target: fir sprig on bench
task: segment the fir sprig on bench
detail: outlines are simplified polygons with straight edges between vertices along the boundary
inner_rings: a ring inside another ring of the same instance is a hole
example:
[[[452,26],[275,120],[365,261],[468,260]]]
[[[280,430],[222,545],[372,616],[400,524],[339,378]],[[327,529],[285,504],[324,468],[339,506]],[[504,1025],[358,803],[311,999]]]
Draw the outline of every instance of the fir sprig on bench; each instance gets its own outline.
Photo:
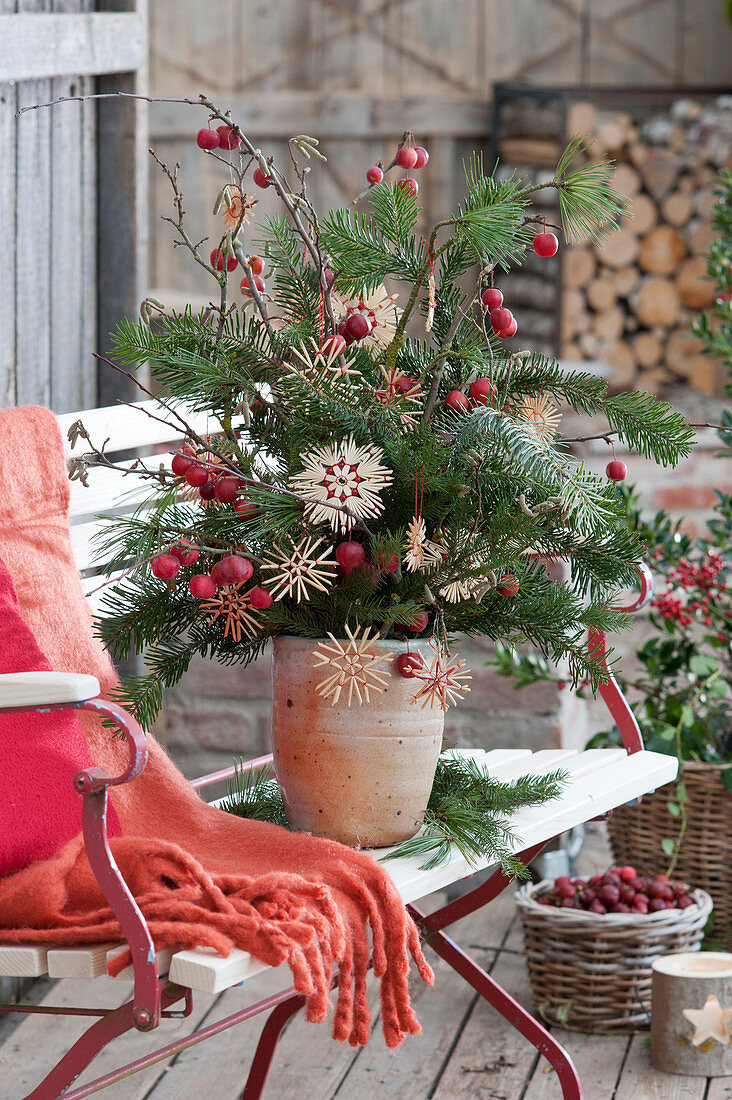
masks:
[[[528,873],[523,863],[513,855],[515,836],[511,827],[510,816],[521,807],[540,805],[559,796],[565,775],[559,770],[542,776],[526,775],[508,783],[490,777],[485,768],[473,758],[448,752],[440,756],[423,826],[417,835],[399,845],[382,859],[388,860],[413,856],[426,857],[419,869],[428,870],[445,863],[453,843],[472,866],[486,858],[500,864],[505,873],[524,879]],[[244,767],[241,761],[232,780],[227,782],[227,795],[221,804],[222,810],[240,817],[267,822],[290,828],[278,785],[269,765],[255,772]]]

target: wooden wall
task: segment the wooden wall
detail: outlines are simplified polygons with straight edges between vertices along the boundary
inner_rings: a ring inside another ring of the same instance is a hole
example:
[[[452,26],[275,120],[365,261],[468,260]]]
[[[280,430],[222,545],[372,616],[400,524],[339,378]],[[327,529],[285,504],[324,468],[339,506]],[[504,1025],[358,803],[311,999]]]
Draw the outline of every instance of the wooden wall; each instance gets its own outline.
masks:
[[[460,195],[460,157],[486,142],[490,125],[490,91],[495,82],[524,80],[533,84],[719,84],[732,82],[732,36],[724,21],[722,0],[276,0],[155,0],[151,7],[151,86],[154,95],[188,95],[203,91],[228,107],[267,151],[282,156],[286,137],[305,131],[321,138],[330,163],[314,168],[312,193],[321,206],[347,203],[361,188],[366,166],[390,152],[400,132],[408,125],[433,154],[421,193],[427,223],[443,213]],[[187,209],[202,236],[216,227],[210,209],[221,181],[221,167],[199,153],[192,136],[204,120],[193,109],[155,103],[151,109],[151,138],[165,160],[181,162]],[[170,228],[158,220],[171,201],[165,181],[153,172],[151,192],[152,286],[211,294],[204,275],[170,248]],[[261,194],[260,210],[273,208],[272,196]]]
[[[106,346],[106,333],[127,312],[134,312],[145,287],[144,253],[147,219],[141,214],[147,171],[135,172],[142,159],[137,150],[144,118],[137,104],[101,101],[76,102],[17,115],[18,109],[65,96],[88,95],[97,91],[134,90],[144,77],[147,61],[146,4],[131,0],[0,0],[0,361],[0,405],[40,403],[62,412],[92,405],[110,392],[91,353]]]

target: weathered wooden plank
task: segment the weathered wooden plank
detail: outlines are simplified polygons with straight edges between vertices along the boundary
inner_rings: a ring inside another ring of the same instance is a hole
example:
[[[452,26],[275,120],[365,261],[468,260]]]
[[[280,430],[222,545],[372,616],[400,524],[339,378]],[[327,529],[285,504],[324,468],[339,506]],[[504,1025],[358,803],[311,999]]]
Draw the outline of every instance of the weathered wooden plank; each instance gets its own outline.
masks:
[[[454,95],[437,96],[403,95],[388,99],[353,91],[344,91],[332,96],[326,92],[304,92],[285,90],[258,96],[226,95],[226,104],[249,135],[258,138],[288,138],[298,133],[307,132],[324,139],[341,138],[355,139],[382,138],[392,141],[399,137],[407,125],[425,135],[453,137],[460,136],[484,137],[489,125],[489,104],[482,98]],[[150,111],[151,136],[155,139],[190,138],[197,128],[198,114],[187,104],[152,103]],[[206,116],[199,110],[202,121]]]
[[[85,284],[83,277],[82,236],[81,230],[82,212],[85,199],[81,169],[81,103],[71,103],[58,106],[50,111],[51,143],[51,214],[48,234],[51,258],[50,305],[50,406],[59,411],[79,407],[84,396],[81,384],[81,341],[82,317],[87,301],[94,298],[94,287]],[[52,98],[74,95],[78,82],[72,77],[61,77],[52,81]]]
[[[16,329],[15,308],[16,286],[16,130],[17,89],[14,85],[2,83],[0,87],[0,146],[3,152],[2,170],[0,174],[0,334],[0,401],[4,405],[15,405],[15,337]]]
[[[613,1096],[630,1040],[630,1036],[609,1034],[600,1037],[557,1029],[552,1029],[554,1036],[567,1050],[577,1070],[585,1094],[589,1100]],[[521,1100],[562,1100],[562,1090],[558,1077],[546,1060],[540,1059],[536,1066],[528,1088]],[[645,1100],[645,1094],[638,1092],[634,1100]]]
[[[476,997],[473,1009],[436,1089],[429,1094],[436,1100],[473,1100],[484,1096],[521,1097],[526,1079],[530,1076],[537,1058],[535,1048],[514,1030],[484,999]],[[524,960],[516,953],[521,951],[521,935],[515,921],[504,944],[510,951],[500,954],[491,974],[509,994],[525,1005],[530,1004],[530,993]]]
[[[4,44],[0,60],[0,80],[20,81],[74,74],[82,75],[132,71],[144,62],[146,43],[145,27],[141,16],[135,13],[123,14],[108,13],[52,14],[28,11],[13,15],[0,15],[0,40]]]
[[[81,162],[80,170],[81,190],[83,197],[79,229],[81,245],[81,282],[84,289],[84,299],[81,314],[79,381],[80,391],[79,408],[86,408],[98,404],[97,385],[97,363],[92,357],[97,348],[97,187],[96,132],[97,110],[95,101],[81,102],[80,148]],[[86,95],[93,93],[96,86],[95,78],[88,76],[79,78],[79,94]],[[84,0],[89,7],[93,6],[94,0]]]
[[[706,1095],[706,1078],[683,1075],[661,1073],[650,1066],[648,1045],[642,1035],[635,1035],[632,1040],[617,1089],[614,1095],[614,1100],[661,1100],[702,1100]]]
[[[659,83],[673,84],[678,78],[677,65],[677,44],[674,23],[669,17],[668,7],[653,0],[642,0],[638,3],[628,4],[623,0],[590,0],[588,31],[588,79],[591,83],[616,85],[621,84],[633,85]]]
[[[18,120],[17,134],[16,277],[16,399],[19,404],[49,404],[51,343],[50,309],[51,289],[50,250],[45,245],[50,216],[51,170],[51,111],[31,111]],[[18,86],[18,108],[50,100],[51,80],[28,80]],[[19,0],[19,12],[42,12],[50,9],[50,0]],[[22,19],[22,15],[1,17],[9,20]]]

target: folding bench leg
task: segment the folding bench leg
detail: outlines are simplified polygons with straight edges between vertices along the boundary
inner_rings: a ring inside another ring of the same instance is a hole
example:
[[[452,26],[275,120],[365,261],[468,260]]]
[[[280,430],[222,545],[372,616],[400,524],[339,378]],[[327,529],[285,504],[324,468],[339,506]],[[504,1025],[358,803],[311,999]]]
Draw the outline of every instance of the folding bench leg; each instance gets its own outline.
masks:
[[[303,995],[295,994],[286,1000],[281,1002],[270,1014],[262,1030],[253,1061],[240,1100],[259,1100],[262,1095],[281,1033],[287,1022],[306,1003]]]

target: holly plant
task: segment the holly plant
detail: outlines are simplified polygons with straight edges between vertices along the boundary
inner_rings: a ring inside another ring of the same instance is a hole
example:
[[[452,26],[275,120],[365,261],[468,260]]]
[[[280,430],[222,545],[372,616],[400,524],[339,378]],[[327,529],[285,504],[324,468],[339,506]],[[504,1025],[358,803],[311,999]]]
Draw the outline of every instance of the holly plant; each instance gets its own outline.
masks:
[[[414,654],[398,673],[414,680],[418,703],[445,707],[468,689],[461,661],[452,655],[453,636],[463,632],[513,644],[529,641],[552,661],[567,660],[572,679],[598,681],[606,669],[586,648],[587,631],[616,628],[613,593],[630,582],[643,548],[612,477],[577,460],[560,432],[561,406],[600,417],[606,434],[662,464],[673,464],[690,452],[694,432],[668,404],[642,392],[610,395],[602,379],[521,349],[520,320],[500,291],[501,273],[520,264],[527,249],[551,256],[563,239],[597,238],[621,219],[626,201],[611,188],[611,163],[588,158],[582,140],[571,141],[548,184],[558,195],[561,226],[548,226],[531,206],[534,187],[488,170],[476,154],[464,166],[464,198],[431,226],[423,226],[417,175],[430,173],[428,151],[407,130],[392,158],[367,168],[363,193],[348,207],[319,212],[309,196],[310,171],[324,157],[315,138],[300,134],[289,141],[287,166],[256,147],[229,115],[201,96],[209,123],[196,135],[201,155],[221,162],[222,188],[212,199],[221,221],[219,239],[203,245],[186,220],[177,170],[160,163],[171,184],[173,240],[205,271],[216,294],[207,310],[172,311],[147,298],[139,321],[124,321],[114,336],[115,366],[144,386],[148,368],[161,416],[179,428],[183,444],[170,465],[138,460],[132,473],[149,481],[150,499],[138,513],[111,519],[98,550],[112,583],[99,631],[117,659],[145,647],[149,672],[126,683],[124,701],[147,724],[160,706],[164,687],[180,679],[195,653],[246,664],[277,634],[336,639],[339,668],[368,665],[370,639],[431,639],[435,655],[430,669]],[[281,212],[260,217],[255,196],[272,188]],[[91,441],[81,465],[110,465],[102,445]],[[553,580],[544,563],[558,558],[572,565],[568,581]],[[209,432],[195,431],[193,413],[208,416]]]

